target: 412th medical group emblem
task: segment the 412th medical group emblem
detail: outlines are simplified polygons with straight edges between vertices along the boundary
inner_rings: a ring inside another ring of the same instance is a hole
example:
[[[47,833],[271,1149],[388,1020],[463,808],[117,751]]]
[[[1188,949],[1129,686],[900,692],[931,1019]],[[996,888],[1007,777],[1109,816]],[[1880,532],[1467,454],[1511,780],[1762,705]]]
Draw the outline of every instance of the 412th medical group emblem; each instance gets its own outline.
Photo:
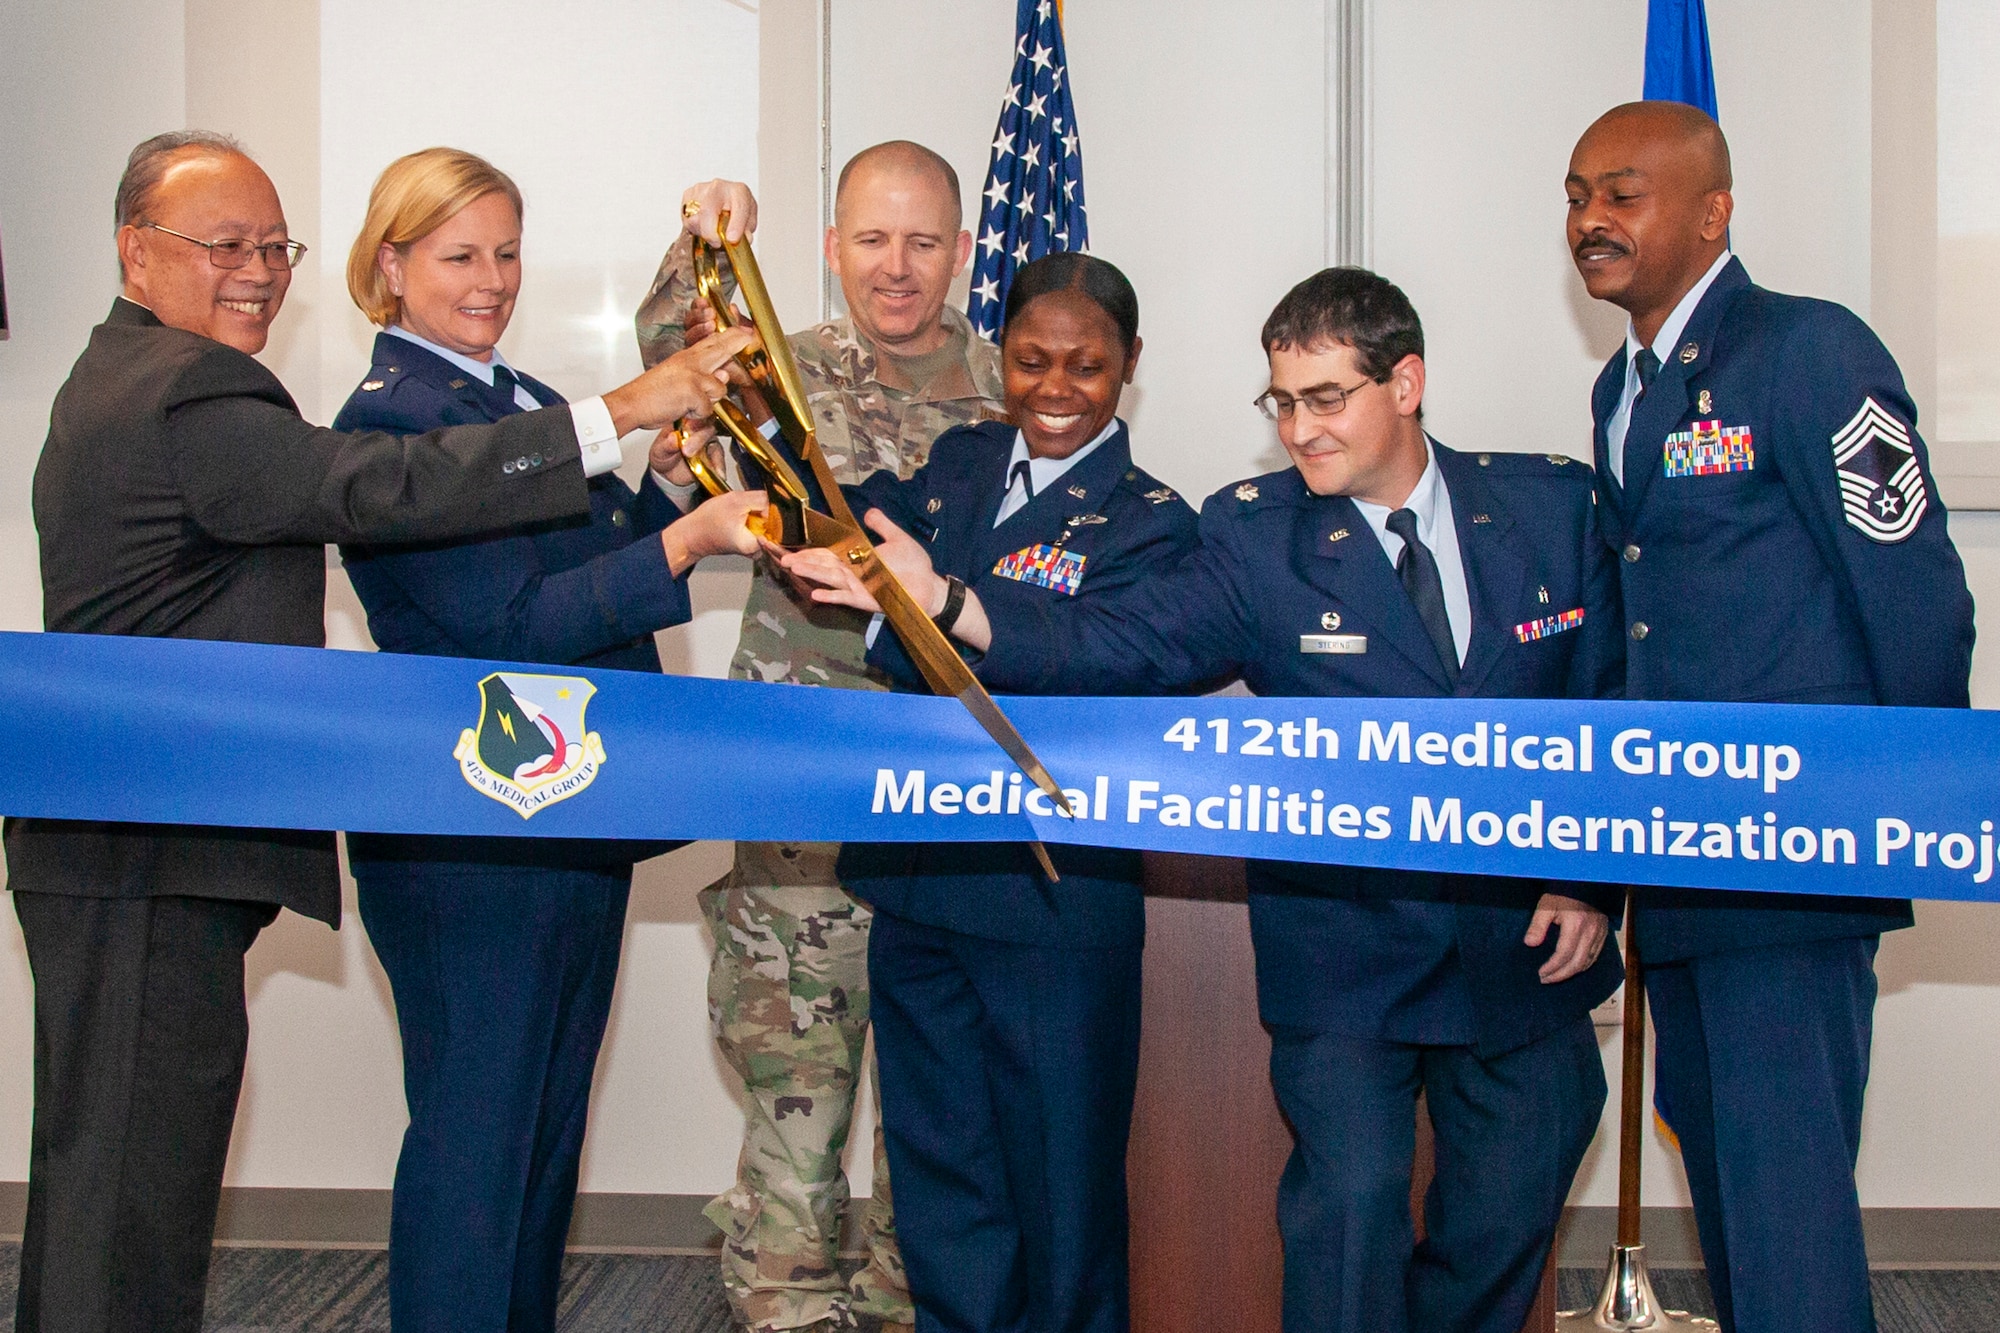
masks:
[[[606,758],[599,734],[585,731],[583,714],[596,686],[578,677],[496,672],[479,681],[482,704],[478,726],[463,731],[454,752],[464,779],[477,791],[516,810],[524,819],[589,787]]]

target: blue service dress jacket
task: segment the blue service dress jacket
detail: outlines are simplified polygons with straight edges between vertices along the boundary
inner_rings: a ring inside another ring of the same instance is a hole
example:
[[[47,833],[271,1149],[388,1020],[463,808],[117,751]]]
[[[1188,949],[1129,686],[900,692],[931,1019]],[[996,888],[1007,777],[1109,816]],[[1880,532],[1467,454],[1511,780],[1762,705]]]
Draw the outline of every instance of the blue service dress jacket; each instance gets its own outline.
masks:
[[[1589,467],[1556,456],[1458,453],[1432,442],[1450,500],[1470,597],[1473,626],[1460,678],[1454,688],[1385,551],[1351,499],[1312,494],[1292,468],[1217,491],[1202,507],[1200,549],[1173,575],[1149,581],[1120,597],[996,622],[994,642],[978,669],[988,685],[1027,692],[1175,693],[1237,673],[1259,696],[1603,698],[1616,695],[1624,663],[1612,558],[1596,528]],[[1536,975],[1555,943],[1528,949],[1521,941],[1540,894],[1552,891],[1591,901],[1616,919],[1623,897],[1596,885],[1253,860],[1248,869],[1261,1013],[1266,1023],[1386,1041],[1475,1046],[1483,1058],[1516,1049],[1576,1019],[1616,989],[1621,971],[1610,949],[1585,973],[1551,986]],[[1321,636],[1330,628],[1367,638],[1365,653],[1303,652],[1302,636]],[[1517,628],[1577,610],[1582,618],[1567,630],[1527,641]]]
[[[1680,341],[1631,413],[1622,486],[1606,470],[1606,431],[1627,375],[1622,348],[1600,374],[1593,396],[1601,536],[1617,558],[1624,610],[1628,698],[1967,708],[1974,610],[1903,380],[1890,354],[1861,319],[1837,304],[1775,293],[1752,284],[1740,260],[1730,260],[1698,304]],[[1905,900],[1648,889],[1637,898],[1639,940],[1649,963],[1741,948],[1875,934],[1913,921]]]
[[[1005,495],[1015,426],[991,421],[953,429],[938,439],[928,464],[906,482],[880,471],[848,492],[857,517],[874,506],[929,547],[938,573],[956,575],[978,596],[995,625],[1036,617],[1036,608],[1055,602],[1080,605],[1107,598],[1174,567],[1196,543],[1197,517],[1173,491],[1133,464],[1124,425],[997,528],[993,524]],[[839,860],[842,883],[876,908],[919,923],[977,937],[1050,947],[1096,947],[1139,943],[1145,934],[1139,853],[1116,849],[1050,846],[1061,882],[1047,884],[1026,845],[1005,843],[849,844]],[[885,623],[868,655],[871,663],[886,671],[901,690],[926,691],[921,675]]]
[[[377,643],[384,651],[660,672],[653,631],[688,621],[692,613],[686,581],[672,577],[658,533],[682,513],[650,480],[636,493],[612,472],[589,479],[589,517],[500,531],[485,540],[394,547],[342,545],[342,557]],[[479,382],[429,350],[384,332],[376,337],[372,367],[336,418],[335,429],[415,432],[456,424],[492,421],[522,411],[509,392]],[[665,851],[672,845],[570,839],[483,839],[357,835],[349,840],[356,853],[374,857],[485,860],[501,856],[516,864],[572,865],[628,862]],[[552,388],[516,371],[523,386],[545,407],[565,401]],[[526,455],[516,464],[533,469],[538,461]]]

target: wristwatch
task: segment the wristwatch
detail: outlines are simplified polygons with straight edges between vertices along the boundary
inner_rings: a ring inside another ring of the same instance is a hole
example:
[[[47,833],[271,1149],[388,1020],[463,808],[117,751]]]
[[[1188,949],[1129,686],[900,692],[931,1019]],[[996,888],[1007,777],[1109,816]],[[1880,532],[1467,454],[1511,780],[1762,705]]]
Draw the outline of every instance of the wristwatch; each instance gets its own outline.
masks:
[[[943,607],[932,619],[941,632],[948,634],[961,614],[965,603],[967,592],[967,585],[955,576],[946,576],[947,596]]]

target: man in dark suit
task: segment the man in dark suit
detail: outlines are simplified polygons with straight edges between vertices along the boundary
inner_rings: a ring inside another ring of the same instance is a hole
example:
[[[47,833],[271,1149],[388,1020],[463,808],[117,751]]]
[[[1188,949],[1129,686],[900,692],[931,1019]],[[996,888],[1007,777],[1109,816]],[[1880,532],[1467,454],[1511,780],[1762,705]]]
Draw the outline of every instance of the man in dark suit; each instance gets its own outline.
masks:
[[[1261,402],[1295,466],[1222,489],[1202,508],[1200,549],[1178,570],[1096,605],[1026,604],[995,624],[980,675],[997,688],[1041,692],[1172,692],[1238,673],[1256,693],[1275,696],[1592,697],[1614,693],[1623,663],[1612,561],[1595,529],[1589,468],[1559,456],[1457,453],[1428,438],[1419,419],[1426,377],[1421,326],[1404,293],[1372,272],[1330,268],[1288,293],[1263,329],[1272,382]],[[1619,895],[1537,881],[1252,861],[1250,905],[1262,1017],[1273,1033],[1273,1084],[1298,1136],[1277,1201],[1285,1249],[1284,1325],[1290,1331],[1517,1330],[1532,1303],[1569,1184],[1598,1124],[1606,1088],[1588,1010],[1617,987],[1618,967],[1601,950]],[[1424,1092],[1436,1131],[1439,1170],[1426,1201],[1427,1240],[1414,1247],[1408,1205],[1417,1093]]]
[[[724,342],[702,363],[667,364],[589,403],[410,437],[338,433],[308,426],[279,382],[256,361],[300,255],[269,179],[227,138],[195,132],[160,136],[136,148],[118,189],[117,216],[123,291],[56,398],[33,488],[48,630],[321,646],[325,542],[410,541],[588,514],[587,476],[617,465],[619,433],[704,410],[723,387],[715,371],[744,338]],[[4,835],[10,882],[35,981],[35,1107],[16,1327],[21,1330],[199,1330],[208,1255],[247,1041],[243,956],[281,905],[337,925],[340,888],[332,833],[10,819]]]
[[[1901,377],[1887,350],[1859,318],[1835,304],[1780,295],[1753,285],[1728,246],[1731,176],[1727,144],[1712,118],[1678,102],[1615,107],[1575,147],[1567,179],[1569,245],[1590,294],[1629,312],[1627,344],[1606,365],[1593,394],[1600,523],[1623,583],[1629,698],[1968,707],[1973,607]],[[1912,924],[1910,904],[1897,900],[1641,889],[1634,921],[1658,1038],[1657,1101],[1680,1141],[1712,1290],[1724,1329],[1874,1329],[1855,1177],[1876,990],[1873,961],[1881,932]]]

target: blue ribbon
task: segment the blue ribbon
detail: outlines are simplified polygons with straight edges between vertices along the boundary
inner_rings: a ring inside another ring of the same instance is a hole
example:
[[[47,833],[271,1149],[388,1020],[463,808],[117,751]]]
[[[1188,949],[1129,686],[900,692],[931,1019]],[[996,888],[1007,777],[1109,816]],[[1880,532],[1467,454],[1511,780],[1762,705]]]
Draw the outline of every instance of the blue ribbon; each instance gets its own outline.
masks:
[[[0,812],[22,816],[386,832],[659,839],[1046,841],[1341,864],[1709,888],[1977,900],[2000,899],[1993,854],[2000,719],[1991,713],[1856,707],[1495,700],[1279,698],[1006,699],[1005,708],[1086,817],[1055,816],[954,700],[474,661],[179,640],[0,633],[0,685],[12,747],[0,773]]]

